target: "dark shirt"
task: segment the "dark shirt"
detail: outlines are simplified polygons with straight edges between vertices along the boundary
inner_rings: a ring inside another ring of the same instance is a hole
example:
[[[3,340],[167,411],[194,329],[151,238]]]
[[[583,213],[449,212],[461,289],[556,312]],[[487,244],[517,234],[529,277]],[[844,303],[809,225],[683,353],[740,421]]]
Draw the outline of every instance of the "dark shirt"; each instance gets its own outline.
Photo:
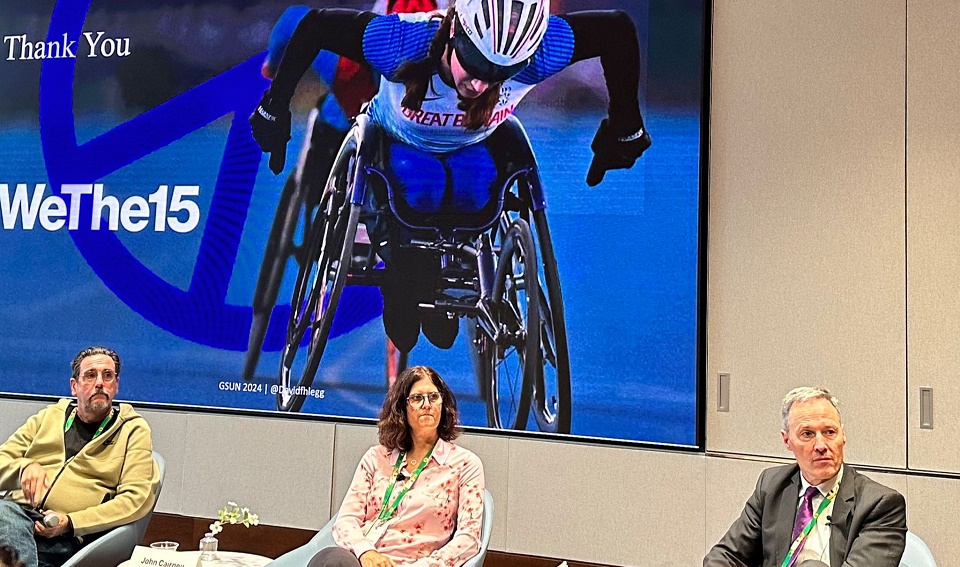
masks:
[[[68,461],[78,454],[93,438],[97,430],[101,427],[102,420],[95,423],[86,423],[77,415],[72,424],[69,430],[65,431],[64,436],[65,460]],[[114,420],[117,418],[118,412],[113,411],[110,420],[103,429],[108,429]],[[74,404],[67,408],[66,416],[67,420],[76,408]]]

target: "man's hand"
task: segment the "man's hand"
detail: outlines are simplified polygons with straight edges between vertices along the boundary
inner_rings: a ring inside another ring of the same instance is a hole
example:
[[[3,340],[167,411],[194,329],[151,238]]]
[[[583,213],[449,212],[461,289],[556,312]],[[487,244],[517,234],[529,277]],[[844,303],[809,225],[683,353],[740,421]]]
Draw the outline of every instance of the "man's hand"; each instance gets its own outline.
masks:
[[[395,567],[394,562],[388,557],[375,550],[369,550],[362,554],[359,559],[362,567]]]
[[[268,89],[264,94],[260,103],[248,120],[251,126],[253,136],[263,152],[270,154],[269,167],[275,174],[279,174],[283,169],[285,161],[287,143],[290,139],[291,117],[289,110],[289,104],[273,100]]]
[[[612,131],[608,120],[604,118],[591,144],[594,155],[586,179],[587,184],[592,187],[600,183],[608,169],[627,169],[633,166],[635,162],[652,143],[649,134],[642,125],[637,131],[620,137]]]
[[[70,520],[68,515],[53,512],[59,517],[59,523],[53,527],[48,527],[41,522],[35,522],[35,533],[40,536],[48,538],[56,537],[68,532],[70,525]],[[46,515],[52,514],[47,510]]]
[[[51,484],[46,472],[39,463],[32,462],[21,471],[20,481],[20,485],[25,497],[33,507],[37,507],[42,499],[45,492],[50,488]]]

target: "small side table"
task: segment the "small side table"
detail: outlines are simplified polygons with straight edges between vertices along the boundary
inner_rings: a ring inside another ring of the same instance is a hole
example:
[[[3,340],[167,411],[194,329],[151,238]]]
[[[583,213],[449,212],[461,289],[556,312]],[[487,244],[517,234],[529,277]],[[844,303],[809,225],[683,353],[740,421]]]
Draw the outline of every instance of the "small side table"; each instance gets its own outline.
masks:
[[[263,567],[273,560],[270,558],[258,555],[248,553],[224,551],[217,551],[218,560],[214,561],[205,561],[201,564],[205,567]],[[201,551],[185,551],[178,553],[195,560],[199,557]],[[118,567],[133,567],[135,566],[128,560],[120,564]]]

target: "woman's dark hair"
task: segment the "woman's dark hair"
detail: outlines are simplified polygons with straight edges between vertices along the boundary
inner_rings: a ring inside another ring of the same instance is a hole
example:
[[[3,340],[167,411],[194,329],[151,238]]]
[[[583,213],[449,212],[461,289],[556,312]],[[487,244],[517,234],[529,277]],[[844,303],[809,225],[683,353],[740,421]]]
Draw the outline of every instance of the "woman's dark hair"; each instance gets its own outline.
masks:
[[[415,366],[406,369],[400,374],[388,392],[379,416],[379,443],[390,450],[410,451],[413,447],[412,435],[407,420],[408,397],[414,384],[424,378],[429,378],[437,388],[442,397],[442,405],[438,430],[439,438],[449,442],[459,437],[461,431],[455,396],[436,371],[426,366]]]
[[[431,79],[436,72],[449,44],[450,32],[455,14],[455,7],[451,6],[442,20],[439,28],[430,43],[427,56],[421,60],[404,62],[397,70],[395,79],[405,85],[405,95],[401,102],[402,106],[411,110],[420,111]],[[464,125],[468,130],[477,130],[488,123],[499,100],[501,82],[491,84],[480,96],[473,99],[461,100],[457,107],[465,112]]]
[[[25,567],[24,563],[20,562],[17,554],[14,549],[4,545],[0,545],[0,567]]]

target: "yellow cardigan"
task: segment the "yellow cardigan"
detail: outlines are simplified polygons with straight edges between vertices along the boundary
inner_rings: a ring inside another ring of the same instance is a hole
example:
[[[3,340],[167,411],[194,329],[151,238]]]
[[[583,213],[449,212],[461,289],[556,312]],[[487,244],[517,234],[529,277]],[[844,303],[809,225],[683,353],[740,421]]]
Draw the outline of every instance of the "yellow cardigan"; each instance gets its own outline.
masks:
[[[105,531],[141,518],[152,508],[159,483],[159,472],[152,457],[151,431],[145,419],[128,404],[120,404],[119,416],[107,430],[90,442],[71,461],[65,462],[64,433],[66,410],[72,400],[64,399],[34,415],[0,447],[0,490],[12,491],[5,497],[26,504],[19,482],[22,469],[33,461],[43,466],[52,485],[41,501],[42,509],[68,514],[71,520],[75,536],[82,537],[88,534]]]

